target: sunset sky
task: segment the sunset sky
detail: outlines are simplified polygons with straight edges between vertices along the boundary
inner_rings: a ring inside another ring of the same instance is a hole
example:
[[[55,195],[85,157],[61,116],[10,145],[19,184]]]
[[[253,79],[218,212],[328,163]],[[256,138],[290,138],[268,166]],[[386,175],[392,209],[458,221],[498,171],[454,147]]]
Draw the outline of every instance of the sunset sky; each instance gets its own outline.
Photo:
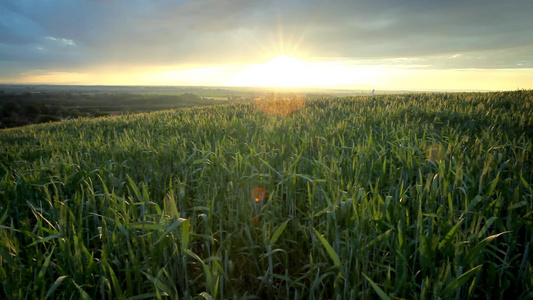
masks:
[[[264,1],[242,0],[232,1],[108,0],[1,0],[0,5],[0,83],[115,85],[196,85],[219,86],[282,86],[419,90],[502,90],[533,89],[533,0],[497,1],[493,0],[451,1],[408,0],[370,1]]]

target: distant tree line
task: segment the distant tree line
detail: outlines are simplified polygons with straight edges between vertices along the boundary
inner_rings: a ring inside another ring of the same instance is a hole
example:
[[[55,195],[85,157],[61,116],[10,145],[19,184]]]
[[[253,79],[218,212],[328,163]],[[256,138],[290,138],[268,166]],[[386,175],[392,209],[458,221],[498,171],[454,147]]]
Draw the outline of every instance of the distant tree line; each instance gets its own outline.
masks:
[[[31,124],[50,122],[59,121],[64,118],[74,118],[86,115],[74,108],[67,109],[63,106],[55,106],[41,103],[29,102],[19,102],[11,100],[9,101],[4,101],[1,103],[0,114],[0,128],[5,128],[21,126]]]
[[[55,93],[30,93],[12,94],[0,93],[0,128],[7,128],[39,123],[52,122],[73,118],[84,117],[96,117],[129,113],[145,112],[189,106],[214,104],[218,102],[211,99],[205,99],[189,93],[178,95],[131,94],[124,93],[118,94]]]
[[[60,120],[80,117],[103,116],[108,115],[106,112],[102,113],[97,110],[91,110],[83,109],[79,105],[75,107],[71,105],[66,101],[57,101],[57,99],[48,99],[45,97],[36,97],[30,93],[17,95],[4,94],[0,93],[0,128],[6,128],[22,126],[30,124],[34,124],[61,121]]]

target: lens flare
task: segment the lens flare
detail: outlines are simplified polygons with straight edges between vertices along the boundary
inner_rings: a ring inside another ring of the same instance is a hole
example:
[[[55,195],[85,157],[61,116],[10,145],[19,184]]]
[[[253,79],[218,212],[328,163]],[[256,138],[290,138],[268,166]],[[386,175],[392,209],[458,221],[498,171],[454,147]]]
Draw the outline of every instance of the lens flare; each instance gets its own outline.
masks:
[[[252,197],[256,203],[264,200],[266,196],[266,190],[262,187],[254,187],[252,191]]]
[[[256,107],[263,112],[270,115],[281,116],[285,116],[294,112],[300,110],[304,102],[303,98],[295,94],[289,94],[273,93],[265,97],[260,100],[255,100]]]

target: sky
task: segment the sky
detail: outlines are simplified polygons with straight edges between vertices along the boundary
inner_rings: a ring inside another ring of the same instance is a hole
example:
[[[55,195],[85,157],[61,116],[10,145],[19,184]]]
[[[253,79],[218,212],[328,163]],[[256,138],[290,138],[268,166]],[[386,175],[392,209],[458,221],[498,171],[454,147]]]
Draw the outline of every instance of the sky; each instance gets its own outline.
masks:
[[[114,85],[268,86],[406,90],[502,90],[533,89],[533,0],[498,1],[494,0],[404,0],[314,1],[197,0],[191,1],[163,0],[0,0],[0,83]]]

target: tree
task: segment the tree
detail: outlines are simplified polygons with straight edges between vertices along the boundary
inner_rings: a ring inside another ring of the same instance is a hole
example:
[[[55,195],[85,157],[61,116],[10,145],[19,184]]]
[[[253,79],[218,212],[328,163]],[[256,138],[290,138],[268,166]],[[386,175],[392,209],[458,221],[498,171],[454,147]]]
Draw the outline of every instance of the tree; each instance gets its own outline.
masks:
[[[48,115],[39,115],[35,120],[36,123],[42,123],[53,122],[60,121],[60,118],[56,116]]]
[[[79,111],[78,109],[71,109],[69,113],[72,118],[76,118],[81,116],[82,115]]]
[[[14,101],[6,101],[8,102],[4,102],[2,106],[2,115],[4,118],[8,117],[15,117],[19,115],[21,111],[21,107],[20,104]]]
[[[35,119],[40,113],[41,115],[41,108],[35,103],[29,103],[25,108],[27,118],[28,117],[32,119]]]

